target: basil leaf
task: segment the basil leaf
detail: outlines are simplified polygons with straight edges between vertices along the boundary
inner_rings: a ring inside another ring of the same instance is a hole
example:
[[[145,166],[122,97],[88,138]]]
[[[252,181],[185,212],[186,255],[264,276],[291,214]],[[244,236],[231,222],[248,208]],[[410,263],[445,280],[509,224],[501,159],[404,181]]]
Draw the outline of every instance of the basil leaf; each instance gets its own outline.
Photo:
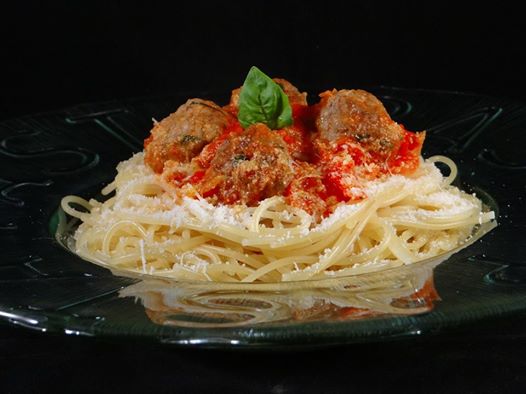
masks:
[[[239,100],[238,120],[244,128],[256,123],[263,123],[272,129],[279,129],[293,124],[292,110],[287,96],[279,85],[257,68],[253,66],[250,70],[241,89]]]

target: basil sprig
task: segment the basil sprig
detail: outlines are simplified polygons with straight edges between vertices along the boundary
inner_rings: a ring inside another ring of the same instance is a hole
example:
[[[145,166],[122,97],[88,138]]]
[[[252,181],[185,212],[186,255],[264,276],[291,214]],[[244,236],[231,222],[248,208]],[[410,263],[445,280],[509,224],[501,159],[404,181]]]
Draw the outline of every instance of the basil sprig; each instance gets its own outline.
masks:
[[[291,105],[287,96],[279,85],[255,66],[252,66],[243,84],[239,98],[239,104],[238,119],[241,125],[245,128],[256,123],[263,123],[272,129],[279,129],[293,124]]]

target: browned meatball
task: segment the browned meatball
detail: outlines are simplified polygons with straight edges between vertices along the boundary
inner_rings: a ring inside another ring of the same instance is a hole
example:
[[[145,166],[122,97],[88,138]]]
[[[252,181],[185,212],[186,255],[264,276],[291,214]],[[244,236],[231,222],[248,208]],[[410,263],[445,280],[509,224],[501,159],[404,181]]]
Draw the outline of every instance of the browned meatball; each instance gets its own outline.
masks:
[[[298,89],[293,85],[285,79],[277,78],[273,78],[273,81],[277,83],[283,89],[284,93],[288,96],[290,104],[294,104],[307,105],[307,92],[300,93]],[[239,96],[241,91],[241,87],[232,91],[231,97],[229,105],[232,108],[238,108]]]
[[[382,157],[387,157],[392,152],[398,148],[402,140],[404,131],[401,126],[392,120],[381,102],[372,94],[362,90],[333,90],[320,95],[322,99],[319,105],[320,109],[316,124],[321,137],[333,142],[344,136],[352,137],[369,151],[377,153]]]
[[[281,194],[293,178],[292,160],[287,150],[286,144],[280,136],[262,124],[256,124],[247,128],[242,134],[229,138],[220,146],[203,179],[197,187],[201,194],[206,197],[214,195],[218,201],[226,204],[243,203],[252,206],[257,205],[259,201],[272,196]]]
[[[233,117],[218,106],[213,102],[200,99],[190,99],[173,113],[155,125],[151,132],[151,136],[145,141],[145,163],[158,173],[162,172],[164,164],[167,160],[174,160],[180,162],[188,162],[201,151],[205,145],[221,134]]]
[[[282,88],[284,92],[288,97],[291,104],[296,104],[307,105],[307,93],[304,92],[302,93],[293,85],[285,79],[277,78],[273,78],[273,81],[277,83]]]

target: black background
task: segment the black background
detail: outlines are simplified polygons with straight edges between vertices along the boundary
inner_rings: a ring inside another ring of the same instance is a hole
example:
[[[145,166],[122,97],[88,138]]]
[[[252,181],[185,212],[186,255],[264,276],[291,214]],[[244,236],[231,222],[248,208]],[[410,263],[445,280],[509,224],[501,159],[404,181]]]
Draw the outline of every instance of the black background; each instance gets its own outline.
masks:
[[[9,2],[1,14],[2,63],[0,108],[3,118],[63,107],[79,103],[140,96],[168,95],[182,91],[200,92],[213,90],[227,93],[241,84],[250,66],[257,65],[268,74],[288,79],[301,88],[316,94],[323,89],[363,87],[379,85],[464,91],[524,99],[526,95],[523,57],[526,41],[523,13],[515,5],[502,2],[467,4],[460,2],[388,2],[370,1],[330,2],[275,1],[263,2],[210,2],[201,1],[154,3],[115,1],[110,2],[32,1]]]
[[[327,88],[387,86],[465,91],[526,100],[526,83],[523,56],[526,40],[524,17],[515,5],[498,2],[461,6],[460,2],[382,2],[374,1],[340,2],[209,2],[201,1],[158,3],[54,1],[14,1],[1,6],[0,31],[2,46],[0,82],[0,119],[65,107],[81,103],[132,97],[170,95],[179,92],[226,92],[240,85],[250,66],[255,64],[271,76],[285,77],[301,88],[316,93]],[[183,350],[152,345],[44,335],[4,326],[0,328],[0,392],[14,392],[88,391],[169,392],[393,392],[520,392],[525,382],[523,316],[498,322],[482,324],[457,333],[411,341],[345,347],[317,352],[248,353]]]

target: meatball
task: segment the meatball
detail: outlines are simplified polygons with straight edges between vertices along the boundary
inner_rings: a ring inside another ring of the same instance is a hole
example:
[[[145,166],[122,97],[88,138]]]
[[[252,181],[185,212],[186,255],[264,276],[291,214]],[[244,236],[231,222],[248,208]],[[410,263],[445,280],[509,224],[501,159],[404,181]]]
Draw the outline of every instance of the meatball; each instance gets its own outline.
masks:
[[[198,191],[205,197],[216,196],[218,201],[226,204],[243,203],[249,206],[256,206],[259,201],[272,196],[281,195],[293,178],[292,160],[287,150],[286,144],[281,137],[263,124],[250,125],[243,133],[225,140],[218,150],[203,179],[197,187]]]
[[[293,85],[285,79],[277,78],[273,78],[273,81],[277,83],[283,90],[288,97],[290,102],[290,104],[294,104],[307,105],[307,92],[300,93],[298,89]]]
[[[145,163],[158,173],[162,172],[166,160],[172,160],[180,162],[188,162],[194,157],[199,154],[203,147],[222,133],[230,121],[235,118],[212,102],[200,99],[190,99],[173,113],[155,125],[151,132],[151,136],[145,141]]]
[[[277,83],[283,90],[286,95],[288,96],[290,104],[307,105],[307,92],[300,93],[298,89],[293,85],[285,79],[277,78],[273,78],[273,81]],[[242,88],[241,87],[232,91],[229,107],[233,108],[238,108],[239,96]]]
[[[403,138],[404,132],[401,126],[392,120],[381,102],[372,94],[362,90],[333,90],[320,95],[322,99],[319,105],[319,114],[316,120],[316,125],[321,137],[331,142],[345,136],[354,138],[362,146],[370,152],[378,154],[381,158],[387,158],[392,152],[397,150]]]

